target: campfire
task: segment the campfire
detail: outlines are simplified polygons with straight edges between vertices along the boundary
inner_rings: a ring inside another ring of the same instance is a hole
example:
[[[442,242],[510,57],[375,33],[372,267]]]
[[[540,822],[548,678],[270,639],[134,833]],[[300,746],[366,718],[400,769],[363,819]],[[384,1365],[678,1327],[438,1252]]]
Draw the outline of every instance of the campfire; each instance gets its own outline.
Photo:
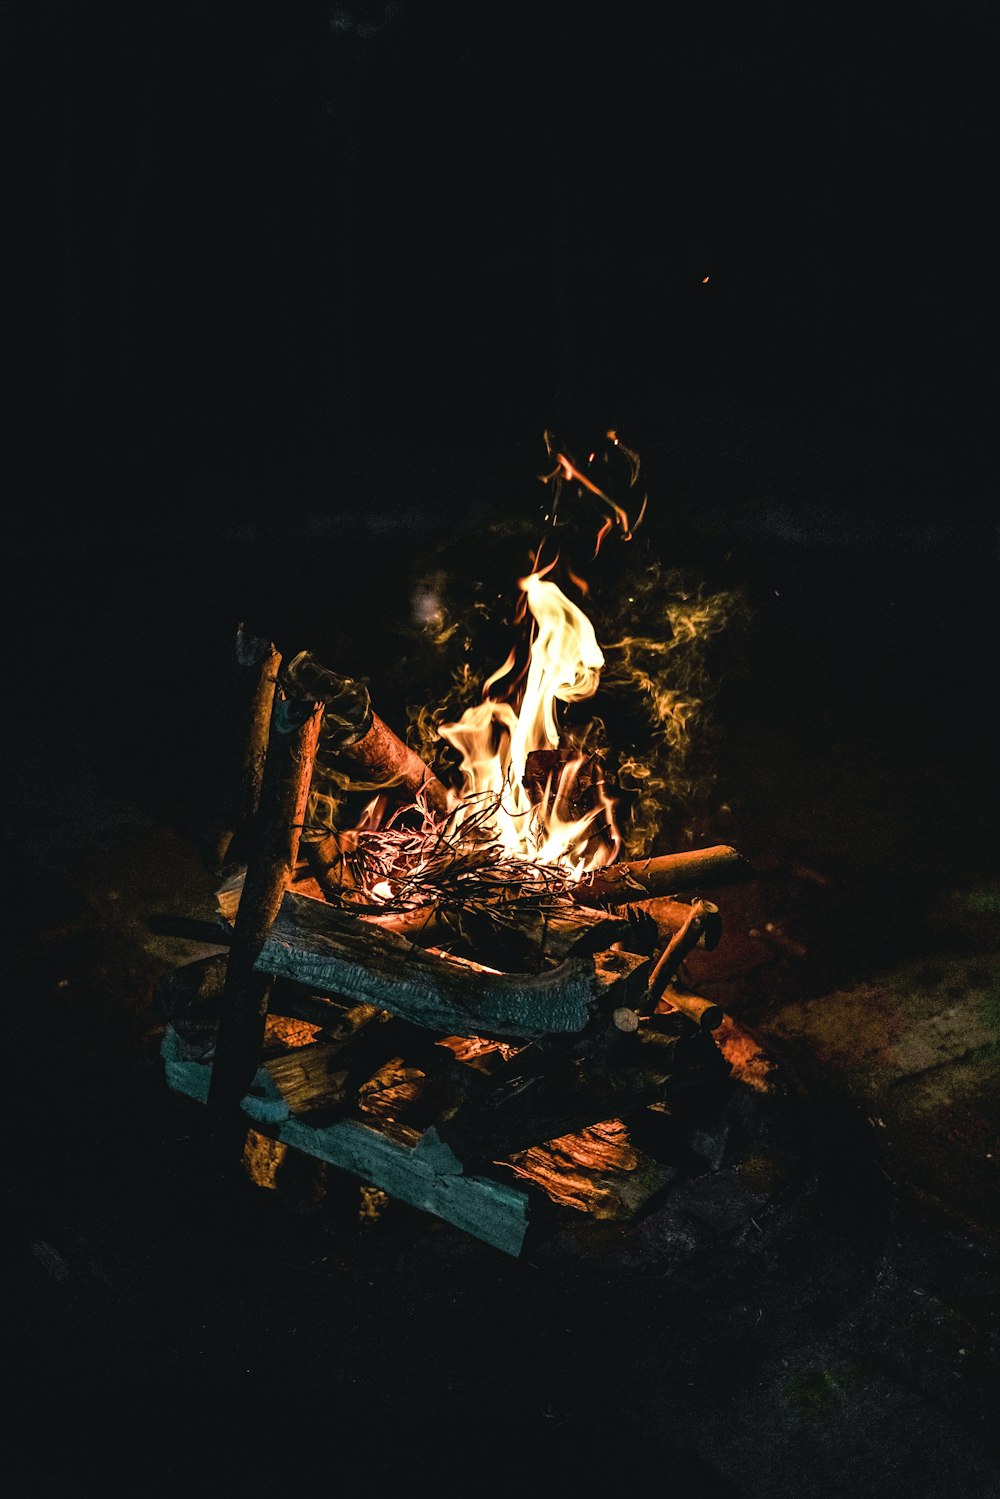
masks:
[[[242,708],[241,759],[223,840],[225,876],[217,894],[220,952],[167,973],[156,989],[164,1020],[163,1054],[169,1086],[208,1105],[211,1119],[238,1139],[247,1170],[260,1181],[287,1150],[303,1152],[439,1216],[512,1254],[569,1213],[631,1223],[669,1189],[687,1125],[723,1108],[734,1065],[720,1042],[728,1017],[684,982],[685,959],[723,938],[716,889],[754,876],[746,860],[728,844],[635,856],[635,793],[584,712],[601,685],[607,657],[585,607],[588,585],[564,547],[558,508],[576,495],[598,516],[588,543],[592,562],[608,541],[629,542],[639,523],[597,478],[596,457],[579,465],[549,441],[550,526],[519,580],[510,651],[460,713],[421,711],[418,731],[404,738],[378,715],[367,683],[339,673],[306,648],[285,659],[272,641],[238,628],[233,659]],[[635,482],[639,463],[609,434]]]

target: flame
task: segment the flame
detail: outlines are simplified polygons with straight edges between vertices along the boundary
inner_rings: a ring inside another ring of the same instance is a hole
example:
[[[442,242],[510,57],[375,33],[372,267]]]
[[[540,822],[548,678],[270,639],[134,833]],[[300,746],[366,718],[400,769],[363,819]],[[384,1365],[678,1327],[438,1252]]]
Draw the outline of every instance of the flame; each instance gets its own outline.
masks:
[[[549,465],[537,477],[551,489],[544,532],[524,566],[513,622],[521,633],[501,664],[482,679],[475,662],[473,616],[490,614],[482,597],[457,619],[444,604],[445,571],[429,574],[411,600],[415,620],[435,649],[451,655],[451,686],[437,703],[407,710],[412,725],[407,739],[449,787],[447,816],[417,800],[422,827],[412,832],[413,807],[394,810],[391,794],[376,798],[355,823],[356,845],[346,853],[354,890],[376,906],[424,904],[441,873],[490,881],[506,860],[501,886],[547,885],[554,869],[560,884],[615,861],[624,849],[632,859],[648,855],[667,820],[689,819],[708,774],[699,756],[707,735],[698,722],[711,684],[706,651],[711,638],[740,609],[738,596],[692,589],[680,575],[639,556],[618,593],[602,594],[603,647],[586,612],[562,590],[587,601],[586,561],[596,559],[607,537],[631,542],[645,517],[647,500],[639,493],[628,511],[611,496],[623,476],[633,491],[641,474],[639,459],[612,428],[606,434],[611,448],[590,453],[582,467],[546,432]],[[608,796],[599,754],[606,728],[597,714],[581,729],[580,715],[561,712],[593,696],[600,686],[605,700],[631,702],[652,733],[647,743],[629,720],[627,739],[609,761],[615,796]],[[335,826],[340,795],[373,788],[332,767],[318,825]],[[441,763],[442,744],[457,756],[459,786],[453,785],[455,765]],[[615,819],[625,807],[621,831]]]
[[[517,709],[508,701],[489,699],[466,710],[457,721],[438,725],[438,735],[461,754],[462,789],[452,825],[457,833],[472,816],[481,817],[484,801],[493,800],[492,814],[485,819],[489,835],[499,840],[505,855],[568,868],[578,875],[612,860],[621,844],[613,820],[613,803],[599,784],[592,789],[591,804],[583,813],[573,812],[574,794],[585,754],[571,754],[565,763],[549,771],[541,798],[533,800],[525,783],[531,753],[539,751],[559,751],[561,735],[557,706],[587,699],[596,692],[605,660],[590,619],[547,575],[552,565],[519,580],[524,604],[533,621],[529,660]],[[487,679],[487,690],[503,678],[513,666],[513,651],[504,666]],[[594,833],[602,827],[610,836],[595,841]]]

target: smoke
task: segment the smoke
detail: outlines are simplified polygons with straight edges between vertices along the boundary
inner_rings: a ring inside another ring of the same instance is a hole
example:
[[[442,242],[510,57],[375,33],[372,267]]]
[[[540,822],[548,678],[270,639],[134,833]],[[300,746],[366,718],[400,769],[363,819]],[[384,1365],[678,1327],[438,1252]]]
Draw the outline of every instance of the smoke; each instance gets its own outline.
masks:
[[[631,859],[666,850],[657,846],[663,834],[670,832],[676,838],[691,838],[694,824],[705,812],[715,782],[713,705],[724,678],[726,636],[746,620],[746,597],[737,590],[712,590],[686,579],[682,571],[651,562],[622,580],[624,587],[617,596],[605,600],[602,616],[605,663],[601,694],[615,705],[617,720],[629,730],[627,739],[609,733],[605,754],[620,787],[630,796],[631,812],[623,831],[624,850]]]

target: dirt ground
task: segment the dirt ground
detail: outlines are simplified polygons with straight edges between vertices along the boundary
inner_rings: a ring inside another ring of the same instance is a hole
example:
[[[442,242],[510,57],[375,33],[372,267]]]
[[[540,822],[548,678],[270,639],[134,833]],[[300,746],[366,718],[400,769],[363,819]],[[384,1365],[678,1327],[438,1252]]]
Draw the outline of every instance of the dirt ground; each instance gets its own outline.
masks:
[[[1000,887],[995,750],[996,533],[970,520],[935,526],[925,514],[833,511],[798,528],[783,511],[680,503],[671,513],[675,557],[713,586],[740,587],[746,619],[724,639],[713,714],[712,787],[692,809],[695,844],[733,843],[756,867],[752,884],[713,893],[725,921],[720,948],[694,958],[689,977],[759,1041],[790,1086],[788,1115],[802,1158],[790,1186],[755,1221],[687,1209],[688,1253],[630,1263],[622,1242],[599,1252],[516,1260],[411,1207],[378,1200],[335,1172],[319,1194],[292,1173],[280,1191],[220,1181],[206,1155],[201,1108],[165,1086],[152,988],[162,973],[211,949],[151,931],[156,915],[212,916],[215,882],[208,855],[221,740],[218,686],[232,629],[253,608],[255,625],[391,675],[395,612],[417,578],[455,556],[412,525],[412,506],[459,505],[468,485],[449,473],[386,481],[345,539],[319,506],[303,507],[293,528],[261,506],[245,515],[196,503],[120,545],[95,537],[47,558],[51,599],[21,663],[5,783],[8,1064],[21,1086],[7,1125],[9,1423],[4,1464],[11,1494],[271,1493],[276,1484],[364,1482],[377,1491],[420,1482],[445,1493],[489,1485],[656,1483],[659,1492],[706,1496],[977,1496],[1000,1494],[996,1439]],[[462,523],[482,540],[483,511]]]

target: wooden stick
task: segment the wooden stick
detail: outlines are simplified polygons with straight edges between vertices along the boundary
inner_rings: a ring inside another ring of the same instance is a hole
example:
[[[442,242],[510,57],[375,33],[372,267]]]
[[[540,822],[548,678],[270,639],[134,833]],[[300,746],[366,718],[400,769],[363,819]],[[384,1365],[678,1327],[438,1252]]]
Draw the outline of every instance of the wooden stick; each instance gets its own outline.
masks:
[[[450,803],[446,788],[415,751],[409,748],[379,716],[373,712],[371,726],[361,738],[343,748],[341,753],[364,769],[380,788],[403,787],[415,797],[420,794],[431,811],[442,818],[448,814]]]
[[[329,758],[350,760],[366,771],[370,780],[381,790],[401,786],[415,797],[420,794],[430,810],[439,817],[446,816],[451,806],[447,790],[421,758],[400,739],[372,709],[368,690],[363,684],[333,672],[309,652],[303,650],[289,664],[286,674],[300,695],[313,697],[323,702],[327,711],[321,731],[318,764],[321,772]]]
[[[208,1108],[218,1125],[223,1151],[239,1117],[239,1104],[253,1080],[258,1066],[266,1022],[271,975],[255,966],[297,862],[299,844],[322,716],[322,704],[287,696],[279,686],[273,704],[253,848],[236,917],[228,959]]]
[[[690,903],[666,897],[655,897],[630,903],[624,908],[627,912],[635,914],[637,920],[651,921],[655,926],[661,942],[668,942],[673,935],[680,931],[689,919],[692,908]],[[722,918],[717,906],[702,901],[703,912],[706,918],[703,930],[701,946],[710,951],[717,947],[722,935]]]
[[[237,737],[236,765],[223,789],[220,822],[214,850],[216,866],[220,871],[227,862],[237,841],[246,836],[257,811],[267,747],[270,720],[281,657],[274,643],[250,633],[240,623],[234,645],[236,676],[233,693],[237,701],[234,715]]]
[[[668,984],[661,998],[694,1021],[701,1029],[711,1031],[719,1028],[725,1018],[724,1012],[718,1004],[682,989],[673,984]]]
[[[754,878],[756,873],[751,864],[732,846],[719,845],[696,850],[610,865],[583,878],[573,889],[574,899],[585,905],[631,902],[650,896],[672,895],[685,890],[707,889]]]
[[[645,1004],[647,1008],[653,1008],[685,958],[701,940],[707,924],[717,912],[717,907],[707,902],[697,901],[692,904],[689,917],[677,932],[673,935],[654,966],[649,979]]]

